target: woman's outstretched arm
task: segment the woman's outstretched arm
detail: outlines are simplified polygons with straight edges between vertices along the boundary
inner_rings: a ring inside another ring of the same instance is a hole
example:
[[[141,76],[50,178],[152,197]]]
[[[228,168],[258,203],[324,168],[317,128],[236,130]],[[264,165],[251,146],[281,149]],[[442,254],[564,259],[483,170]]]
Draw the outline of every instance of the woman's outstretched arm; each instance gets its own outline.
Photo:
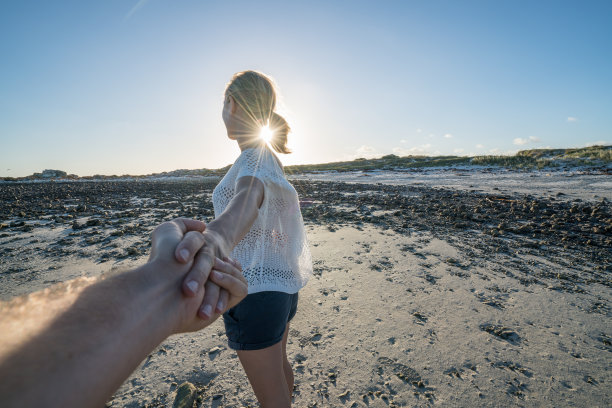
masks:
[[[249,176],[245,176],[237,180],[236,193],[222,214],[207,225],[208,232],[214,232],[218,234],[221,241],[222,251],[229,251],[222,255],[228,255],[233,249],[248,232],[256,219],[264,197],[264,184],[257,178]]]
[[[203,234],[207,242],[200,252],[205,252],[211,257],[224,257],[229,255],[233,249],[248,232],[256,219],[264,197],[264,185],[258,178],[247,176],[237,179],[236,193],[224,211],[214,220],[208,224]],[[208,271],[197,269],[189,272],[183,283],[183,290],[188,294],[192,293],[190,288],[205,286],[205,297],[199,312],[200,317],[207,318],[214,312],[218,313],[226,308],[227,302],[227,293],[220,291],[218,286],[208,283],[207,278]]]

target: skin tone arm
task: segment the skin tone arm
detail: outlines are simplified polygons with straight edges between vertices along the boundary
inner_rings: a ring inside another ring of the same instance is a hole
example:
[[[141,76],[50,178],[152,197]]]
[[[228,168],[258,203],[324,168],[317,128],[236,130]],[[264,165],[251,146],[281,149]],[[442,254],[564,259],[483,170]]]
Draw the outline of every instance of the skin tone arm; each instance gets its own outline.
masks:
[[[48,407],[100,407],[148,354],[170,334],[198,330],[210,324],[220,314],[215,314],[208,320],[202,320],[196,314],[204,297],[204,289],[201,285],[193,298],[181,295],[181,284],[186,273],[195,270],[207,274],[209,279],[229,292],[227,308],[234,306],[247,295],[247,284],[237,264],[226,262],[191,252],[187,264],[175,261],[174,251],[179,243],[190,248],[197,248],[197,242],[204,244],[203,234],[204,224],[193,220],[175,220],[161,225],[153,232],[151,256],[149,262],[139,268],[112,276],[94,283],[70,282],[50,292],[29,295],[0,305],[0,398],[3,407],[43,406]],[[18,332],[12,329],[26,327]]]
[[[212,256],[228,256],[233,249],[248,232],[256,218],[264,197],[264,185],[260,180],[254,177],[246,176],[237,180],[236,193],[222,214],[213,221],[209,223],[203,235],[205,237],[206,243],[202,250]],[[200,287],[205,284],[205,293],[204,300],[198,314],[206,320],[213,310],[217,313],[225,308],[226,300],[222,290],[219,294],[219,288],[214,285],[208,283],[206,273],[208,272],[200,268],[191,270],[184,279],[183,286],[184,293],[189,296],[193,294],[190,287]]]

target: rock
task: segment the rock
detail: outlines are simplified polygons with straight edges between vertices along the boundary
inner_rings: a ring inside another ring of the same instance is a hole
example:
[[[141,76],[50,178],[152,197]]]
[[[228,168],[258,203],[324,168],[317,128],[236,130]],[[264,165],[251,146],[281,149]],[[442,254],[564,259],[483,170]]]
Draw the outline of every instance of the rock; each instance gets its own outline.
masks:
[[[218,353],[224,350],[224,348],[222,347],[216,346],[209,350],[208,353],[210,355]]]
[[[91,219],[87,221],[86,224],[87,227],[96,226],[100,225],[101,223],[99,219]]]
[[[140,255],[140,251],[138,248],[134,247],[128,247],[126,250],[126,254],[129,256]]]
[[[196,399],[197,395],[197,391],[194,385],[189,382],[183,382],[179,387],[173,404],[173,408],[192,408]]]

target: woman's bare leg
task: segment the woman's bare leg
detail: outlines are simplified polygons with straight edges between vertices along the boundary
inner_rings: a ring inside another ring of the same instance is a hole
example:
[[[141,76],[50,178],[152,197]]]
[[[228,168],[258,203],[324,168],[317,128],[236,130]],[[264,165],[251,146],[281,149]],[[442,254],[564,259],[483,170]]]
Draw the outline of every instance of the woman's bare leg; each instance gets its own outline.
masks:
[[[264,349],[258,350],[238,350],[237,354],[258,400],[260,404],[263,408],[286,408],[291,406],[291,399],[289,391],[289,386],[287,382],[285,364],[286,359],[283,349],[284,340],[278,343]],[[285,341],[287,334],[287,330],[284,337]]]
[[[283,362],[284,374],[285,376],[290,398],[293,394],[294,380],[294,376],[291,365],[288,360],[286,351],[286,347],[288,338],[289,328],[289,323],[287,323],[286,329],[283,337],[282,344]]]

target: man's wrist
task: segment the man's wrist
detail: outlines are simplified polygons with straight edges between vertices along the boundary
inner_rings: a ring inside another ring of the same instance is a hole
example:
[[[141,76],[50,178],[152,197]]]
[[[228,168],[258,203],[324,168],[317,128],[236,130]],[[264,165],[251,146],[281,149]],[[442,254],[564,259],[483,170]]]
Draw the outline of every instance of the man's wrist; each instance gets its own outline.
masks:
[[[139,284],[147,293],[145,304],[141,304],[140,307],[146,307],[149,312],[146,319],[156,325],[158,329],[155,334],[160,342],[169,336],[180,331],[186,300],[182,294],[181,285],[185,274],[191,266],[191,262],[187,264],[181,264],[173,260],[164,260],[159,258],[145,264],[133,272],[139,275]]]

